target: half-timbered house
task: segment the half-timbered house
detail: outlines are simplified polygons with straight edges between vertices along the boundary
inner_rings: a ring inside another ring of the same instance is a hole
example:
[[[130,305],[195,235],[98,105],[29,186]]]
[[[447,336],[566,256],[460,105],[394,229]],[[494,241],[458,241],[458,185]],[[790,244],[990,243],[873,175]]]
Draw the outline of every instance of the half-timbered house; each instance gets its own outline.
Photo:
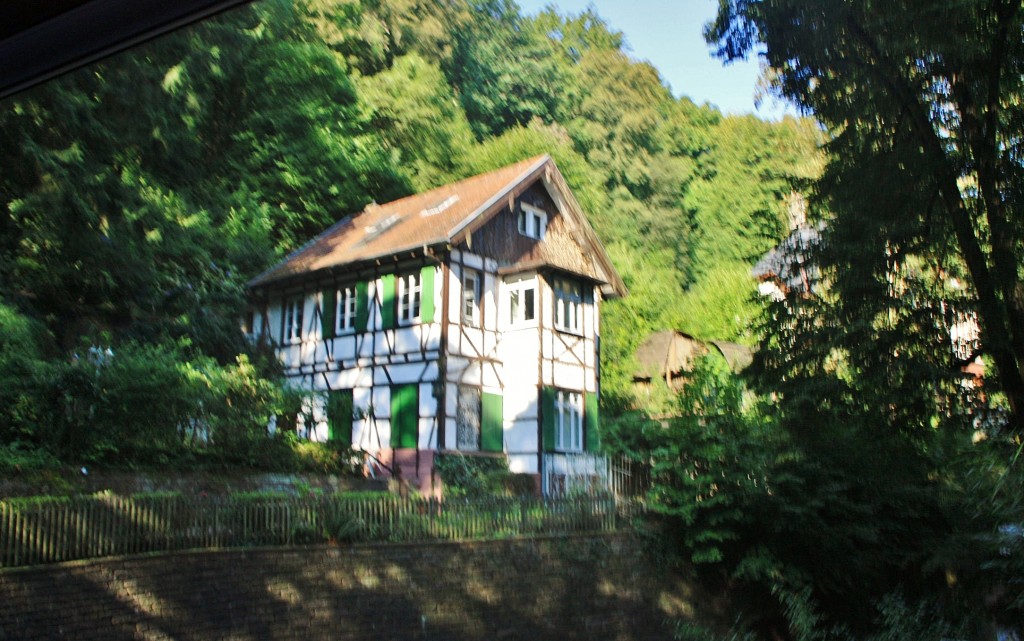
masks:
[[[507,456],[511,471],[536,475],[547,492],[556,492],[575,478],[594,474],[597,457],[601,300],[625,294],[624,285],[552,159],[545,155],[383,205],[371,204],[360,213],[344,218],[249,284],[255,311],[251,331],[271,341],[290,381],[310,391],[309,417],[299,427],[309,439],[342,439],[363,452],[386,473],[400,474],[426,491],[435,488],[434,456],[450,451]]]

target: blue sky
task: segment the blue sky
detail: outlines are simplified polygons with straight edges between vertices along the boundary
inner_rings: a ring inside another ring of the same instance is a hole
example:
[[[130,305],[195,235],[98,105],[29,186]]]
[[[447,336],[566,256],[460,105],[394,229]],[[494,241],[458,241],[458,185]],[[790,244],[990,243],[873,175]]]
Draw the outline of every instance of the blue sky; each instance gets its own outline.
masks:
[[[704,24],[714,16],[718,4],[717,0],[516,0],[525,15],[533,15],[552,3],[561,14],[577,14],[591,5],[611,28],[624,33],[630,53],[635,59],[649,61],[659,72],[676,96],[687,96],[699,104],[710,103],[728,114],[754,113],[763,118],[778,118],[784,113],[794,113],[792,109],[786,110],[771,99],[766,99],[760,110],[754,108],[754,95],[760,68],[756,59],[725,65],[713,56],[702,35]]]

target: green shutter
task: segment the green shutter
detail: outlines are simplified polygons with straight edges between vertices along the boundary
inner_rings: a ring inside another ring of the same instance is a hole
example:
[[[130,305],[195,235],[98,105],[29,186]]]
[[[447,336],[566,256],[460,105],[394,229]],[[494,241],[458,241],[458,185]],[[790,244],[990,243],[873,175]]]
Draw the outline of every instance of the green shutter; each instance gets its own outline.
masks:
[[[495,452],[503,452],[503,396],[496,394],[482,393],[481,398],[481,450]]]
[[[381,277],[382,288],[381,303],[381,309],[382,329],[389,329],[395,327],[396,314],[395,303],[396,284],[394,274],[386,274]]]
[[[599,448],[599,420],[598,397],[596,393],[585,393],[584,419],[585,441],[585,449],[589,452],[596,452]]]
[[[351,446],[353,415],[353,393],[351,389],[337,390],[329,392],[327,402],[328,436],[328,440],[342,443],[347,446]]]
[[[434,283],[435,269],[431,264],[422,268],[421,273],[421,305],[420,310],[421,322],[425,324],[433,323],[434,317]]]
[[[325,339],[334,337],[335,333],[336,289],[332,287],[324,291],[322,295],[321,323],[322,327],[322,335]]]
[[[356,283],[356,298],[357,296],[356,307],[355,332],[365,332],[367,328],[368,316],[368,284],[365,282]]]
[[[556,390],[552,387],[543,387],[541,391],[541,406],[543,425],[543,451],[554,451],[555,447],[555,427],[556,423],[555,406]]]
[[[400,385],[391,387],[391,447],[396,448],[414,448],[418,446],[418,385]]]

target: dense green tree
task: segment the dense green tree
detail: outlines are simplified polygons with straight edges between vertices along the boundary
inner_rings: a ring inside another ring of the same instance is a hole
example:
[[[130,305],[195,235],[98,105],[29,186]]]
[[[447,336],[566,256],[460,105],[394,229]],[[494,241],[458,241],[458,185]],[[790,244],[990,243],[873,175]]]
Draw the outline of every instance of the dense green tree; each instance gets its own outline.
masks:
[[[814,609],[819,622],[789,629],[795,638],[824,638],[827,625],[839,623],[861,636],[867,632],[860,623],[887,592],[899,592],[938,621],[983,623],[1020,620],[1020,596],[1012,565],[997,549],[999,525],[1019,519],[1019,422],[991,421],[989,407],[1004,390],[1014,415],[1020,411],[1018,337],[1020,248],[1019,171],[1015,148],[1020,132],[1019,115],[1021,7],[1012,3],[834,3],[726,0],[708,33],[724,57],[741,56],[763,43],[780,91],[816,116],[826,128],[827,167],[813,187],[812,213],[828,222],[819,242],[801,257],[817,277],[812,291],[793,292],[766,315],[757,367],[757,387],[775,398],[778,428],[788,436],[790,464],[776,471],[775,495],[788,518],[772,520],[764,550],[779,564],[768,580],[793,622]],[[957,367],[966,347],[950,341],[955,322],[976,311],[981,322],[981,346],[997,368],[987,373],[983,393]]]
[[[34,382],[61,379],[65,409],[101,407],[82,352],[111,347],[125,369],[134,354],[148,354],[168,365],[160,371],[169,376],[200,369],[218,381],[237,371],[237,355],[252,351],[238,329],[247,280],[342,216],[364,207],[542,153],[553,155],[630,287],[631,296],[607,304],[602,347],[607,398],[629,407],[631,361],[636,345],[652,330],[682,326],[705,337],[742,337],[748,313],[713,309],[724,301],[739,308],[739,284],[755,252],[728,249],[755,230],[766,247],[777,228],[759,219],[800,181],[805,150],[798,126],[728,118],[670,93],[653,67],[630,59],[621,36],[592,11],[562,17],[551,9],[529,18],[505,0],[267,0],[209,20],[0,103],[0,289],[11,337],[0,350],[20,382],[1,393],[7,441],[36,438],[31,400],[52,393]],[[76,410],[62,413],[69,452],[84,452],[87,444],[75,440]],[[210,356],[224,371],[210,370]],[[745,164],[737,174],[725,166]]]
[[[464,169],[475,141],[468,121],[456,96],[437,65],[426,61],[417,54],[411,53],[398,58],[391,68],[358,81],[362,99],[372,111],[371,124],[393,151],[400,171],[407,172],[415,189],[423,191],[465,176]]]
[[[1024,10],[1017,1],[939,3],[911,0],[898,3],[821,3],[796,0],[722,0],[718,19],[707,32],[724,58],[744,56],[762,41],[768,63],[776,70],[779,91],[813,114],[832,131],[826,194],[850,203],[838,211],[837,235],[854,231],[873,231],[874,246],[861,245],[862,262],[883,273],[891,257],[914,252],[947,269],[962,270],[969,280],[983,332],[984,349],[993,361],[1019,431],[1024,402],[1024,290],[1021,280],[1023,227],[1020,208],[1021,172],[1019,149],[1024,112],[1021,106]]]

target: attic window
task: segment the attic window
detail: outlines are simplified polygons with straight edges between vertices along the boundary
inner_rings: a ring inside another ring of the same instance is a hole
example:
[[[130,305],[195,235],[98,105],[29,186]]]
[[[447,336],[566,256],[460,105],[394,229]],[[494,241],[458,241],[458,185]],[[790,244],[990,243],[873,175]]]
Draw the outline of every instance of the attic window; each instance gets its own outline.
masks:
[[[459,195],[452,195],[443,201],[429,208],[425,209],[421,212],[421,217],[429,217],[440,213],[449,208],[460,200]]]
[[[518,213],[518,230],[520,234],[539,240],[543,240],[546,231],[547,221],[547,214],[542,210],[524,203],[520,205]]]
[[[365,229],[367,237],[372,237],[380,234],[381,233],[394,226],[401,218],[399,214],[392,214],[392,215],[381,221],[373,225],[367,226]]]

